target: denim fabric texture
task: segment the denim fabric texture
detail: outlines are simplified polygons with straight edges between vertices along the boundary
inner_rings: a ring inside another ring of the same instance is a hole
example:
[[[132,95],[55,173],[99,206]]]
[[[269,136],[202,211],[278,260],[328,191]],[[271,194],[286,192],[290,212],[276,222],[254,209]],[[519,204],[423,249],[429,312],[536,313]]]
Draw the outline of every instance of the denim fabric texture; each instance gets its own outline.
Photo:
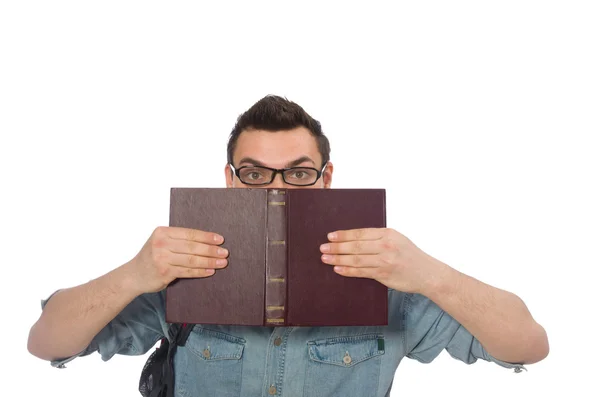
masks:
[[[470,365],[480,359],[520,372],[525,368],[519,364],[507,363],[496,359],[487,353],[477,339],[456,321],[425,296],[388,290],[389,322],[387,326],[319,327],[268,327],[195,325],[185,347],[178,348],[175,357],[175,392],[178,397],[218,396],[225,397],[254,396],[366,396],[380,397],[389,396],[395,372],[402,359],[406,357],[425,363],[432,362],[444,349],[453,357]],[[168,334],[168,325],[165,321],[165,296],[163,292],[144,294],[133,300],[119,315],[103,328],[86,349],[77,355],[52,362],[53,367],[65,368],[65,364],[78,357],[98,352],[103,360],[107,361],[116,354],[131,355],[144,355],[162,338]],[[51,297],[41,302],[43,307]]]

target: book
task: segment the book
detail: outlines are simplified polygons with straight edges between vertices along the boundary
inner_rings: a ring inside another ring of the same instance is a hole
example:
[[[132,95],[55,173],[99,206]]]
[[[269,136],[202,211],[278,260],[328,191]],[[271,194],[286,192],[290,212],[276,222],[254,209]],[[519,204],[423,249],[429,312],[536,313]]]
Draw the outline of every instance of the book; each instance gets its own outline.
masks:
[[[202,188],[171,188],[169,225],[218,233],[224,237],[223,247],[229,250],[228,266],[205,278],[181,278],[170,283],[166,290],[166,322],[174,323],[271,326],[320,326],[387,325],[387,287],[373,279],[345,277],[334,272],[333,265],[322,263],[320,245],[329,241],[326,234],[333,231],[363,228],[386,228],[385,189],[332,189]]]

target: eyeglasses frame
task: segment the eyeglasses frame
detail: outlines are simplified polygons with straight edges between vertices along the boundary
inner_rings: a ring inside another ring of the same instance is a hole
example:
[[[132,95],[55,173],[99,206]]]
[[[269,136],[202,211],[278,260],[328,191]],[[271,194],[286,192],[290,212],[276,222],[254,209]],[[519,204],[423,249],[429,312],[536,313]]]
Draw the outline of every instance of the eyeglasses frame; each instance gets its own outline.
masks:
[[[283,180],[286,184],[294,186],[312,186],[316,184],[319,179],[322,175],[328,163],[323,164],[320,171],[313,167],[294,167],[278,169],[269,167],[255,165],[249,166],[243,166],[239,168],[235,168],[232,163],[228,163],[231,168],[233,169],[234,173],[243,184],[250,186],[262,186],[271,184],[274,180],[277,174],[281,174]],[[255,184],[247,183],[242,180],[240,176],[240,171],[245,168],[259,168],[268,170],[272,172],[272,176],[270,181],[265,183]],[[295,169],[311,169],[317,172],[317,176],[314,182],[310,184],[299,184],[289,183],[286,179],[284,173],[286,171],[294,170]]]

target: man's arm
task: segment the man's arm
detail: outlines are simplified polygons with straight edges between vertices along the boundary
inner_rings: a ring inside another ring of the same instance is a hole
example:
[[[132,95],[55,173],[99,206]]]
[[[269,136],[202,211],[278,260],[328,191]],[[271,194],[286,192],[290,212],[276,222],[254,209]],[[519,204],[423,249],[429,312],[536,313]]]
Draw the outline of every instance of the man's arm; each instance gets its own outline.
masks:
[[[524,303],[516,295],[488,285],[461,273],[422,251],[407,238],[394,229],[360,229],[334,232],[329,235],[330,243],[321,246],[322,258],[323,262],[335,266],[334,270],[341,275],[349,277],[364,277],[374,279],[391,288],[408,293],[418,293],[427,297],[467,329],[482,345],[490,355],[499,360],[521,364],[538,362],[546,357],[549,350],[546,332],[532,317]]]
[[[217,247],[223,242],[222,236],[198,230],[172,227],[159,227],[152,234],[135,258],[103,276],[79,286],[59,291],[53,295],[46,305],[39,319],[31,328],[28,341],[28,349],[31,354],[46,360],[62,359],[82,352],[99,332],[139,295],[163,290],[170,282],[177,278],[207,277],[214,274],[215,270],[226,266],[228,252]]]
[[[437,277],[432,278],[421,293],[430,299],[467,329],[473,336],[477,338],[489,354],[500,360],[512,363],[531,364],[542,360],[548,355],[549,347],[547,336],[544,328],[535,321],[523,301],[513,293],[493,287],[462,273],[431,257],[432,262],[432,269],[437,268]]]
[[[29,352],[35,356],[42,359],[52,361],[75,355],[84,350],[105,325],[109,323],[120,312],[138,295],[128,277],[126,266],[124,265],[88,283],[71,288],[57,291],[46,304],[39,319],[32,327],[29,334],[28,345]]]

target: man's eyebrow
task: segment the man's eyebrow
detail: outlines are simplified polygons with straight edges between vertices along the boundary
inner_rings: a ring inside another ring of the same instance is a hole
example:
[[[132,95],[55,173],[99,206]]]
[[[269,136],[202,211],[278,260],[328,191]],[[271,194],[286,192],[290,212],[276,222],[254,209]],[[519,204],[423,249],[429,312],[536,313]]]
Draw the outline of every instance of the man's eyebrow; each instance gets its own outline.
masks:
[[[290,168],[296,166],[305,162],[310,162],[314,165],[316,165],[315,161],[313,161],[310,157],[306,156],[303,156],[286,164],[285,168]],[[246,163],[257,166],[260,166],[267,167],[264,163],[258,160],[254,159],[250,157],[245,157],[241,159],[239,163],[240,165]]]
[[[316,164],[312,159],[307,156],[303,156],[291,162],[289,162],[286,166],[286,168],[290,168],[296,166],[305,162],[310,162],[314,165],[316,165]]]
[[[259,161],[249,157],[245,157],[241,159],[239,163],[240,165],[244,163],[248,163],[252,165],[261,166],[265,167],[265,164]]]

